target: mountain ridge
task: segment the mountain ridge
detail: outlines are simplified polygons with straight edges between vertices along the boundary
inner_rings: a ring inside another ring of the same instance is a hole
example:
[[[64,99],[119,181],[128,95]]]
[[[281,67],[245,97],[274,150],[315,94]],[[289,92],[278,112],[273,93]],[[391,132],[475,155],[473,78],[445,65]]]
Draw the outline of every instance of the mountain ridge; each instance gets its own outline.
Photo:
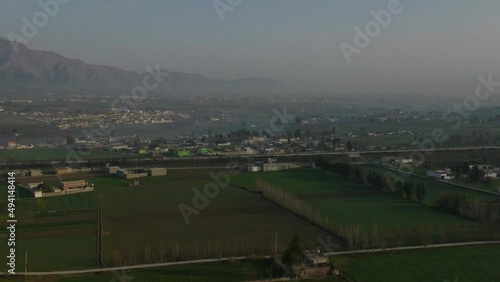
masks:
[[[146,73],[124,70],[116,67],[84,63],[82,60],[69,58],[52,51],[46,51],[34,50],[21,43],[14,43],[0,36],[0,89],[38,89],[51,90],[106,91],[125,91],[142,84],[143,77]],[[279,93],[287,90],[287,85],[274,80],[254,77],[250,78],[230,80],[210,79],[202,75],[196,74],[161,70],[164,81],[154,91],[170,93]],[[15,49],[13,44],[17,45]]]

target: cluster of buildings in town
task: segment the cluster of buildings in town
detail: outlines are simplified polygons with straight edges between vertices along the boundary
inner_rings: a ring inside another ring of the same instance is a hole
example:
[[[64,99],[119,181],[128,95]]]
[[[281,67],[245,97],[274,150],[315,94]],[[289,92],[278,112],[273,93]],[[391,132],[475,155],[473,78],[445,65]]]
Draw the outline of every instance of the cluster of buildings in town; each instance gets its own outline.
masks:
[[[44,144],[27,146],[13,142],[8,143],[7,149],[32,148],[60,148],[65,149],[69,147],[84,152],[90,152],[108,151],[122,153],[122,155],[142,155],[152,157],[179,157],[202,156],[230,156],[253,155],[299,153],[330,151],[343,151],[355,149],[345,137],[340,137],[333,134],[307,137],[265,136],[247,136],[243,138],[236,138],[226,135],[219,134],[213,135],[201,134],[196,136],[186,135],[168,139],[153,139],[134,137],[79,138],[73,138],[70,145],[66,142],[55,145]]]
[[[39,111],[22,113],[17,114],[23,116],[27,119],[47,125],[54,126],[62,130],[72,128],[92,128],[104,124],[102,123],[119,125],[122,124],[155,124],[179,122],[188,120],[192,117],[189,114],[180,112],[164,110],[147,110],[149,111],[127,109],[123,110],[115,109],[110,109],[109,112],[100,114],[94,113],[81,113],[74,115],[68,115],[61,112],[43,112]]]

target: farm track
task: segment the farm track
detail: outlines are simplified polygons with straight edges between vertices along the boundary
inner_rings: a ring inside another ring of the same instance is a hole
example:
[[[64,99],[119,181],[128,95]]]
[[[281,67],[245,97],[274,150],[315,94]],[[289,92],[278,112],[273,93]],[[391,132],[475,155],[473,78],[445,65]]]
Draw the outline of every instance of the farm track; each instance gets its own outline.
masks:
[[[18,272],[14,275],[23,276],[21,275],[37,276],[60,275],[71,275],[92,274],[104,272],[122,271],[131,270],[153,268],[173,266],[192,264],[197,264],[218,262],[222,262],[232,260],[246,260],[251,258],[249,257],[233,257],[229,258],[208,259],[184,261],[160,263],[135,265],[131,266],[114,267],[79,270],[58,271],[44,272]],[[485,245],[500,244],[500,241],[477,241],[475,242],[452,243],[444,244],[422,245],[418,246],[402,247],[379,249],[373,249],[353,251],[335,252],[325,253],[325,255],[332,256],[347,255],[362,254],[379,253],[395,251],[414,250],[423,249],[440,248],[464,246],[470,246]],[[263,256],[267,259],[272,258],[272,256]],[[0,275],[4,276],[8,274],[3,272]]]

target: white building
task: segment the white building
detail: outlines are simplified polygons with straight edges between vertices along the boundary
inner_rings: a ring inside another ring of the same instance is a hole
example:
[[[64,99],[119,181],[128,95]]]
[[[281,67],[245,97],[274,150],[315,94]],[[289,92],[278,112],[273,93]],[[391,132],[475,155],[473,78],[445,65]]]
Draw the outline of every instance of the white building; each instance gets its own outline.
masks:
[[[454,177],[451,173],[450,171],[440,170],[432,171],[434,170],[429,170],[426,172],[426,176],[437,179],[442,179],[447,180],[454,179]]]
[[[487,178],[497,178],[498,176],[498,172],[495,170],[484,170],[484,177]]]
[[[250,172],[257,172],[262,171],[262,166],[256,165],[250,164],[252,165],[247,165],[247,171]]]

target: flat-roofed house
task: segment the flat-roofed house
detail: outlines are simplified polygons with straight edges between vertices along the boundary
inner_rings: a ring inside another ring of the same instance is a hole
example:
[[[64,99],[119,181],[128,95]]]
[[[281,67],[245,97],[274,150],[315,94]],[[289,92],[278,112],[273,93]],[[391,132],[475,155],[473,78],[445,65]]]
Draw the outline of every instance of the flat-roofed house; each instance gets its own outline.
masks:
[[[61,182],[59,188],[65,193],[71,192],[73,191],[86,189],[94,186],[93,185],[93,184],[86,180],[76,180],[72,181],[67,181]]]
[[[302,278],[309,277],[329,275],[332,271],[332,266],[328,257],[320,253],[319,251],[314,250],[312,251],[305,251],[304,254],[305,258],[302,264],[302,268],[299,276]]]
[[[151,168],[149,169],[148,170],[148,176],[152,177],[157,176],[163,176],[167,175],[167,169],[165,168]]]

